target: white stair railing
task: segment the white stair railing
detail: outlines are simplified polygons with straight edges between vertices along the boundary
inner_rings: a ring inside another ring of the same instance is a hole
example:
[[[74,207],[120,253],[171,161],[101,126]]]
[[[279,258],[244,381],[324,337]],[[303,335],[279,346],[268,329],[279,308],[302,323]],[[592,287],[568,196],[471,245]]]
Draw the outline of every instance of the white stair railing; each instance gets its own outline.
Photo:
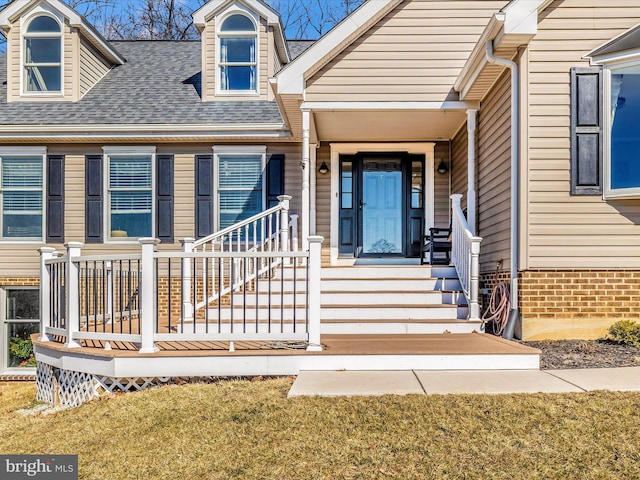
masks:
[[[198,240],[187,238],[182,241],[182,252],[187,253],[232,253],[247,252],[266,253],[298,251],[298,215],[289,215],[291,195],[278,196],[279,204],[267,210]],[[197,266],[188,258],[184,258],[182,268],[182,314],[184,319],[192,320],[198,309],[205,307],[232,291],[236,291],[280,265],[281,259],[276,257],[276,261],[268,261],[263,257],[257,267],[250,265],[248,271],[237,264],[219,262],[215,276],[211,270],[214,266],[203,261],[199,269],[201,280],[201,288],[195,288],[196,295],[192,289],[193,272]],[[217,285],[213,284],[209,285],[214,277],[225,280]]]
[[[479,293],[479,260],[480,246],[482,238],[473,235],[460,205],[462,194],[451,195],[452,203],[452,260],[454,264],[469,306],[469,320],[480,320]]]

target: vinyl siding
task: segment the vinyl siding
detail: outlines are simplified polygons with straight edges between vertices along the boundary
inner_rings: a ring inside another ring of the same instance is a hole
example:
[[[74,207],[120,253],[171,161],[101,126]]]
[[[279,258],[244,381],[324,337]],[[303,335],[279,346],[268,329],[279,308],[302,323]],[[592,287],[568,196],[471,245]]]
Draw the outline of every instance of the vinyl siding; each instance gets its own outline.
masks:
[[[508,265],[510,257],[510,223],[511,173],[510,164],[511,154],[510,141],[511,115],[510,106],[511,92],[510,73],[506,70],[482,102],[479,110],[477,135],[478,141],[478,175],[477,180],[479,236],[483,238],[481,246],[480,265],[481,273],[494,271],[498,261],[502,261],[503,265]]]
[[[640,8],[636,0],[613,0],[605,3],[593,0],[569,0],[555,3],[542,13],[538,33],[529,46],[529,145],[527,170],[529,189],[527,218],[528,268],[640,268],[640,251],[637,246],[640,239],[640,203],[636,200],[605,201],[599,196],[570,196],[570,140],[569,135],[570,119],[569,72],[571,67],[588,66],[589,62],[582,58],[585,54],[640,22]]]
[[[330,263],[330,238],[331,216],[331,176],[338,173],[336,171],[325,175],[317,174],[316,179],[316,234],[324,237],[324,241],[322,245],[322,259],[324,265]],[[330,167],[331,163],[331,150],[329,145],[325,145],[316,150],[316,164],[320,165],[324,160]]]
[[[106,75],[110,69],[110,67],[87,43],[84,39],[80,39],[80,56],[79,60],[80,68],[80,97],[82,97]]]
[[[61,101],[72,101],[76,100],[76,96],[74,86],[74,80],[76,72],[74,61],[74,49],[75,35],[67,23],[63,24],[63,35],[62,39],[63,49],[63,90],[64,96],[40,97],[32,95],[28,96],[23,96],[21,90],[21,76],[22,72],[21,53],[21,28],[20,21],[16,20],[11,29],[7,40],[8,64],[8,101],[50,102]]]
[[[273,35],[269,35],[268,27],[265,20],[261,18],[258,27],[258,55],[259,95],[251,94],[234,96],[232,95],[220,95],[216,96],[216,83],[217,79],[216,64],[216,31],[215,16],[207,22],[202,35],[203,89],[203,101],[210,101],[220,100],[220,101],[256,99],[264,100],[268,100],[269,94],[268,77],[273,65],[269,64],[271,56],[268,49],[276,48],[269,42],[273,39]]]
[[[465,123],[456,134],[452,141],[452,164],[451,168],[452,182],[452,193],[463,195],[461,202],[462,208],[466,208],[467,203],[468,169],[468,145],[467,124]]]
[[[194,237],[194,182],[195,168],[194,155],[205,153],[212,153],[212,144],[192,145],[177,145],[166,144],[157,146],[157,154],[173,154],[175,174],[174,197],[174,220],[175,244],[159,244],[158,251],[176,251],[180,249],[180,240],[186,237]],[[102,145],[53,145],[48,148],[48,154],[65,154],[65,242],[74,241],[84,242],[85,236],[84,226],[85,216],[85,154],[102,154]],[[37,249],[45,244],[41,242],[23,243],[0,242],[0,278],[39,276],[39,258]],[[285,193],[292,195],[291,212],[300,214],[302,173],[300,167],[301,145],[292,143],[267,144],[267,154],[285,153]],[[82,251],[85,255],[95,255],[125,252],[139,252],[139,247],[134,244],[113,244],[86,244]],[[64,251],[63,245],[51,244],[56,249]]]
[[[445,174],[441,174],[437,172],[437,168],[441,160],[444,160],[446,164],[450,166],[449,153],[449,142],[437,142],[434,151],[434,226],[441,228],[448,228],[450,224],[450,198],[450,181],[451,169]]]
[[[307,80],[306,101],[439,101],[458,96],[452,93],[452,85],[492,14],[506,5],[506,1],[459,1],[405,0],[362,36]]]

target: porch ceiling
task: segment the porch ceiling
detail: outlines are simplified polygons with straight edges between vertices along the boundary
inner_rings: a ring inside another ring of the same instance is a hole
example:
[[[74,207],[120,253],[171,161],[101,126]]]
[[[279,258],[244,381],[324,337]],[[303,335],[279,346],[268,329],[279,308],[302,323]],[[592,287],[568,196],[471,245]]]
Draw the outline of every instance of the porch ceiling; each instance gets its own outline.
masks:
[[[417,141],[447,139],[451,139],[466,119],[466,114],[464,110],[364,110],[357,111],[314,111],[313,115],[318,139],[324,141],[347,142],[388,141]]]

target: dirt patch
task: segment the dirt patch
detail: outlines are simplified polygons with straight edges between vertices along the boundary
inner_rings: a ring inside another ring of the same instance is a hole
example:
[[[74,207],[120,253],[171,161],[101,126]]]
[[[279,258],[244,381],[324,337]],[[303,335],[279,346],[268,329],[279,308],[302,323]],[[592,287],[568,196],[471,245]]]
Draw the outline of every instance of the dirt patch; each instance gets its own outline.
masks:
[[[558,341],[528,341],[522,343],[528,346],[542,350],[540,366],[543,369],[601,368],[633,366],[640,366],[640,348],[617,344],[604,340],[589,341],[585,340],[560,340]]]

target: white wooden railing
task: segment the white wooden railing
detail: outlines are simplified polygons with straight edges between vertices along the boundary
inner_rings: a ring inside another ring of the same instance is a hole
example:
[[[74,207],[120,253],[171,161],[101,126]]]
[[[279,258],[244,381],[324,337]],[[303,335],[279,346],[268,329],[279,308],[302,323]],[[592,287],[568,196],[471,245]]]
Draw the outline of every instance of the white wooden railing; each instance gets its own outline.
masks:
[[[67,348],[76,348],[91,342],[100,342],[109,350],[116,341],[136,345],[140,354],[157,352],[156,342],[271,341],[306,341],[310,351],[320,350],[320,315],[321,237],[310,237],[308,252],[251,251],[161,252],[155,251],[159,240],[152,238],[140,238],[141,253],[91,256],[81,256],[82,243],[66,243],[67,253],[61,257],[51,247],[40,248],[41,306],[41,341],[64,341]],[[206,296],[209,287],[226,281],[219,276],[221,271],[239,269],[240,280],[244,286],[239,293],[230,292],[229,303],[217,302],[215,308],[208,307],[190,320],[181,315],[182,288],[185,284],[183,264],[214,265],[202,282],[196,282],[193,291],[202,290]],[[269,265],[269,274],[257,280],[258,265]],[[284,288],[285,278],[292,286]],[[252,282],[244,279],[248,276],[253,276]]]
[[[289,206],[292,196],[282,195],[278,197],[279,204],[267,210],[198,240],[187,238],[182,241],[182,253],[254,253],[298,251],[298,215],[289,215]],[[243,288],[247,282],[251,282],[271,269],[278,267],[281,259],[276,258],[267,263],[265,256],[259,263],[248,265],[249,272],[243,271],[238,264],[231,263],[219,265],[223,270],[215,274],[225,280],[208,291],[194,292],[192,288],[192,281],[196,265],[186,256],[183,263],[183,282],[182,289],[184,297],[182,301],[184,318],[191,319],[199,309],[205,308],[213,302],[219,301],[225,295]],[[205,285],[205,277],[213,278],[214,274],[203,261],[199,269],[202,282]]]
[[[481,239],[480,237],[474,236],[468,224],[460,205],[462,194],[451,195],[452,205],[452,260],[454,264],[469,306],[469,320],[480,320],[479,294],[479,258]]]

